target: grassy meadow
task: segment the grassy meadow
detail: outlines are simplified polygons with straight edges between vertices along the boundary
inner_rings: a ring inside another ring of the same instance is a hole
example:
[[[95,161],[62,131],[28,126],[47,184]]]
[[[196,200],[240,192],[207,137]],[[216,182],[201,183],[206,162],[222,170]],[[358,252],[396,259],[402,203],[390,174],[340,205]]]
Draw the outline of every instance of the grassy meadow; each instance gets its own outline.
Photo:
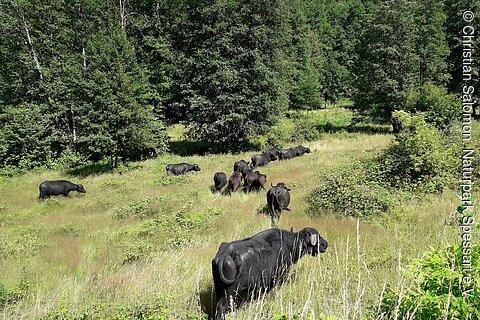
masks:
[[[234,161],[250,158],[253,152],[238,154],[210,154],[195,156],[166,155],[101,173],[91,173],[87,171],[42,170],[0,180],[0,282],[7,297],[0,313],[4,319],[205,319],[212,314],[214,300],[211,261],[221,242],[244,238],[270,227],[271,221],[262,211],[266,192],[245,194],[241,192],[228,196],[212,193],[213,174],[219,170],[231,174]],[[316,228],[329,243],[328,251],[318,257],[304,257],[292,268],[287,281],[260,300],[244,305],[228,315],[228,319],[365,319],[373,314],[387,286],[401,288],[403,284],[402,272],[408,263],[432,248],[440,248],[457,242],[458,232],[456,228],[444,225],[444,221],[458,205],[459,199],[454,191],[405,201],[391,213],[368,219],[338,218],[328,214],[313,218],[309,215],[306,198],[322,177],[331,174],[350,161],[375,155],[391,142],[392,136],[379,130],[348,130],[332,120],[319,125],[317,139],[302,143],[312,149],[312,153],[284,162],[273,162],[259,170],[268,175],[268,183],[285,182],[292,190],[291,212],[283,213],[279,223],[280,228],[297,230],[307,226]],[[38,186],[43,180],[66,179],[85,185],[87,194],[71,193],[70,198],[54,197],[45,201],[38,201]],[[203,169],[199,172],[177,177],[166,176],[165,164],[182,161],[196,163]],[[181,128],[175,127],[169,129],[177,148],[187,148],[181,143]]]

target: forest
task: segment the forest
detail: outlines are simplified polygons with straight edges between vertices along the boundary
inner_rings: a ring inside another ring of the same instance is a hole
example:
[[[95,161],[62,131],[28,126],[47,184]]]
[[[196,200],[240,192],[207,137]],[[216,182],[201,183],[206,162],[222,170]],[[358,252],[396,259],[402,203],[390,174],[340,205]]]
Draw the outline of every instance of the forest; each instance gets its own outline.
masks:
[[[394,110],[425,111],[438,126],[445,126],[456,117],[455,109],[447,106],[460,91],[461,69],[461,9],[471,4],[467,1],[402,0],[398,1],[282,1],[146,1],[42,1],[2,0],[0,14],[0,165],[4,173],[59,164],[76,165],[90,161],[107,160],[113,162],[145,159],[166,152],[168,139],[164,129],[168,124],[181,123],[187,127],[189,138],[209,144],[209,150],[237,151],[252,149],[251,138],[266,132],[291,110],[316,110],[344,98],[352,100],[358,118],[387,124]],[[443,106],[433,106],[421,96],[443,101]]]

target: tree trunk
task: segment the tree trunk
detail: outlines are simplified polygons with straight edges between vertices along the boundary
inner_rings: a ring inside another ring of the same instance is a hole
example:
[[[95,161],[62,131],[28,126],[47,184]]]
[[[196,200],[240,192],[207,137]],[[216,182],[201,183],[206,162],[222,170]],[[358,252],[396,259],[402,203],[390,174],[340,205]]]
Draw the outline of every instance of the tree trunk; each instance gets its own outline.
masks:
[[[70,105],[71,122],[72,130],[72,146],[75,153],[76,151],[76,144],[77,140],[76,129],[76,124],[75,120],[74,111],[72,105]]]
[[[125,32],[126,24],[126,0],[119,0],[120,19],[121,28],[123,32]]]
[[[36,68],[39,74],[40,79],[43,80],[44,76],[42,70],[38,57],[31,38],[30,33],[25,16],[22,9],[20,8],[16,2],[17,1],[13,1],[12,3],[17,10],[18,14],[22,20],[24,32],[27,39],[27,42],[30,48]]]

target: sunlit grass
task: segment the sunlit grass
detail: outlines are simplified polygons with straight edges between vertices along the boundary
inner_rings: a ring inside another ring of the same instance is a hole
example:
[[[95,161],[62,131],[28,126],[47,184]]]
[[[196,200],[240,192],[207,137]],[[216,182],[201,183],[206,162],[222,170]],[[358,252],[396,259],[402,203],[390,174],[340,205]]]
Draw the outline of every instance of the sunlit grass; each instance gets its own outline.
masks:
[[[270,219],[256,211],[266,203],[265,192],[245,194],[240,192],[229,197],[210,193],[214,172],[232,173],[234,162],[241,159],[248,160],[252,153],[236,154],[185,157],[167,155],[143,162],[136,168],[120,173],[108,173],[78,178],[59,171],[48,171],[9,178],[0,183],[1,240],[6,246],[21,240],[22,232],[30,234],[32,243],[23,251],[0,259],[0,283],[13,290],[27,283],[22,299],[4,306],[3,317],[10,319],[32,319],[42,317],[63,306],[69,312],[80,313],[90,306],[104,304],[126,306],[161,306],[171,319],[186,318],[195,319],[212,309],[211,260],[222,242],[240,239],[270,227]],[[392,140],[388,135],[356,134],[352,137],[327,138],[308,143],[313,153],[284,162],[274,162],[259,169],[268,176],[268,183],[284,182],[292,188],[291,212],[282,214],[279,227],[298,230],[306,226],[316,227],[329,243],[329,250],[318,258],[306,257],[293,267],[286,284],[274,290],[263,299],[243,306],[230,315],[230,319],[268,319],[280,315],[318,318],[357,319],[367,316],[371,306],[378,304],[385,284],[398,285],[400,270],[413,258],[432,247],[439,247],[456,242],[456,228],[443,226],[443,221],[459,203],[454,192],[428,196],[422,202],[406,201],[390,215],[369,222],[323,216],[314,219],[308,218],[305,197],[316,185],[320,176],[333,172],[342,164],[358,158],[376,154]],[[38,201],[38,186],[43,180],[64,178],[85,185],[87,194],[73,194],[68,198],[58,197],[42,202]],[[165,164],[180,161],[198,163],[203,171],[180,177],[166,177]]]

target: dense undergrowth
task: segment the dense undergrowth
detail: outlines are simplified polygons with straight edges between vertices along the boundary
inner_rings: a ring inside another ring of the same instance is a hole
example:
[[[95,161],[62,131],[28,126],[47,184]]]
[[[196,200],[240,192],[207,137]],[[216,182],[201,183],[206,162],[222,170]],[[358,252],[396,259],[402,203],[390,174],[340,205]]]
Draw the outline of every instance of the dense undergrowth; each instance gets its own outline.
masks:
[[[423,194],[430,193],[440,193],[447,188],[455,188],[459,180],[461,156],[458,142],[452,144],[452,134],[447,135],[425,121],[425,116],[421,114],[411,116],[405,112],[398,112],[396,116],[402,129],[393,142],[383,151],[374,157],[353,162],[345,166],[335,174],[322,178],[318,187],[309,195],[310,211],[312,215],[319,214],[326,210],[341,216],[370,216],[374,214],[387,213],[407,199],[418,198]]]

